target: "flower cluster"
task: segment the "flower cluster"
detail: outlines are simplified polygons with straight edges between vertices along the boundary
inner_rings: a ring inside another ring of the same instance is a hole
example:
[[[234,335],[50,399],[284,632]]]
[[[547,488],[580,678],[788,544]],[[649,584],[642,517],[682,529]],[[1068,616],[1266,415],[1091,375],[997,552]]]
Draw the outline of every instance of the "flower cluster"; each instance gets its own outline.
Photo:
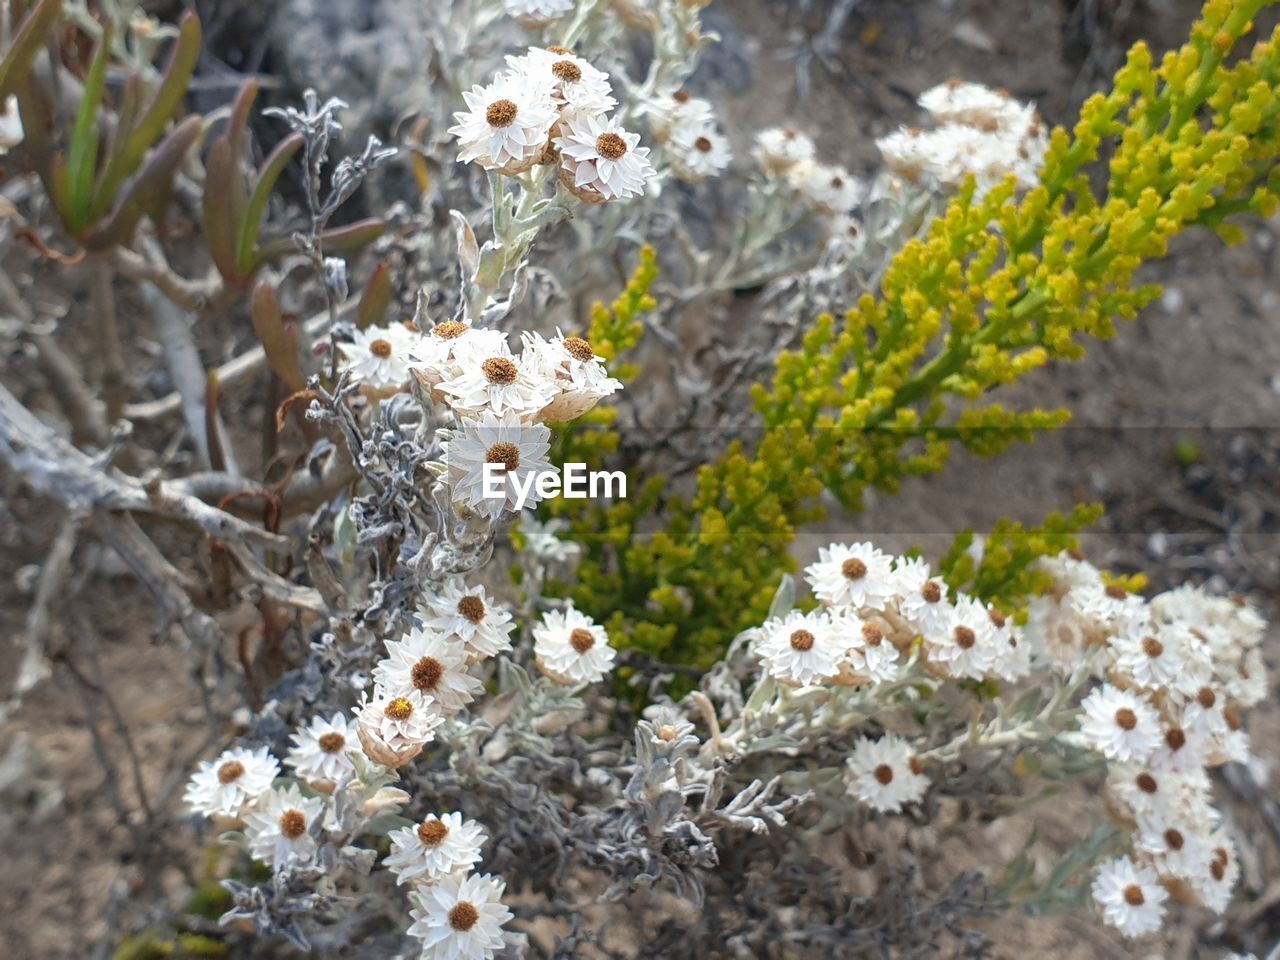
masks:
[[[1048,129],[1031,105],[1018,102],[1007,91],[990,89],[975,83],[953,80],[925,91],[918,102],[940,125],[935,129],[902,128],[876,142],[890,171],[905,179],[919,182],[926,174],[947,187],[958,187],[969,175],[975,177],[980,195],[1011,175],[1023,189],[1039,183],[1039,173],[1048,145]]]
[[[1132,937],[1159,929],[1167,897],[1223,912],[1240,870],[1234,846],[1212,801],[1207,769],[1229,761],[1246,762],[1252,757],[1241,713],[1265,699],[1268,679],[1259,648],[1266,623],[1243,600],[1212,596],[1189,585],[1155,596],[1149,603],[1104,580],[1088,562],[1063,556],[1040,562],[1053,576],[1053,589],[1034,603],[1030,623],[1057,662],[1079,660],[1090,648],[1101,649],[1106,679],[1083,700],[1079,732],[1088,746],[1107,759],[1108,809],[1131,830],[1132,853],[1102,866],[1093,886],[1094,898],[1110,923]]]
[[[697,183],[720,174],[728,168],[733,158],[729,142],[717,124],[713,107],[708,100],[692,96],[681,89],[655,99],[645,105],[650,131],[656,140],[664,145],[672,173],[680,180],[690,183]]]
[[[561,184],[578,198],[592,204],[642,195],[645,182],[654,174],[647,147],[639,146],[639,136],[623,129],[607,112],[616,105],[608,75],[564,47],[533,48],[523,55],[507,57],[508,69],[486,85],[477,85],[463,94],[467,109],[455,113],[456,124],[448,131],[460,144],[459,160],[512,176],[526,173],[536,165],[556,165]]]

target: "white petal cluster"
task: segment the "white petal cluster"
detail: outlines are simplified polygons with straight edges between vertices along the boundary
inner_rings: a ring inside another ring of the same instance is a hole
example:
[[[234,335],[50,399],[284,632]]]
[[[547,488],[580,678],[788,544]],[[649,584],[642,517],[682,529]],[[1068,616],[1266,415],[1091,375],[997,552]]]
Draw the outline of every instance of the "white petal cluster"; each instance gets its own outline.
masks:
[[[957,187],[973,175],[980,195],[1012,175],[1023,190],[1035,186],[1048,143],[1047,129],[1032,105],[1018,102],[1009,93],[954,79],[924,92],[919,99],[920,105],[933,116],[939,126],[929,131],[905,127],[876,141],[889,170],[901,178],[919,182],[927,176],[948,187]]]
[[[547,339],[533,332],[522,333],[522,357],[535,374],[556,389],[553,397],[538,413],[539,418],[551,421],[573,420],[589,411],[602,399],[622,389],[622,382],[608,375],[603,358],[595,354],[589,342],[581,336],[566,336],[558,329],[555,338]]]
[[[284,762],[295,771],[296,775],[318,789],[330,789],[346,782],[354,776],[355,768],[348,751],[357,745],[356,734],[345,715],[338,712],[330,717],[315,716],[307,726],[301,728],[291,736],[291,748]]]
[[[465,646],[446,633],[428,626],[413,628],[403,639],[385,642],[388,656],[377,664],[372,676],[383,697],[392,697],[420,695],[432,709],[448,717],[464,707],[483,691],[483,683],[468,673],[468,654]]]
[[[447,131],[459,142],[458,161],[475,162],[485,168],[512,175],[526,172],[542,159],[554,126],[559,118],[547,84],[529,82],[529,78],[509,73],[500,76],[488,85],[477,85],[462,94],[468,109],[454,113],[456,124]]]
[[[572,685],[597,682],[604,678],[612,668],[616,652],[610,645],[607,631],[571,605],[562,610],[547,611],[533,631],[534,653],[538,667],[547,677],[558,683]]]
[[[280,771],[278,762],[265,746],[255,750],[238,747],[226,750],[214,761],[202,761],[189,782],[183,799],[194,811],[209,817],[217,816],[233,819],[237,818],[253,807],[270,788]]]
[[[398,829],[390,832],[391,852],[383,863],[396,875],[398,884],[436,881],[448,875],[467,871],[481,859],[480,848],[487,838],[481,826],[472,820],[464,820],[461,814],[454,812],[441,815],[430,815],[418,825]]]
[[[376,687],[372,697],[366,694],[355,710],[357,721],[357,733],[366,755],[377,763],[397,768],[409,762],[420,753],[423,747],[435,737],[435,731],[444,722],[444,716],[436,707],[435,702],[416,691],[398,695]]]
[[[436,591],[426,595],[425,602],[419,611],[427,627],[441,632],[461,643],[469,659],[482,660],[511,650],[510,635],[516,627],[509,611],[488,597],[484,586],[469,587],[457,578],[443,582]]]
[[[464,505],[482,516],[497,518],[506,510],[514,511],[520,509],[518,490],[533,480],[526,506],[532,506],[540,500],[535,477],[549,469],[550,430],[543,424],[526,422],[513,412],[500,417],[488,412],[477,418],[464,419],[445,444],[448,481],[454,503]],[[487,464],[501,464],[504,468],[501,498],[486,495],[485,476]]]
[[[1160,885],[1156,875],[1150,868],[1134,864],[1127,856],[1104,864],[1094,879],[1092,890],[1094,900],[1108,922],[1129,937],[1141,936],[1158,930],[1162,922],[1165,902],[1170,894]]]
[[[410,892],[412,924],[407,933],[422,941],[422,956],[434,960],[485,960],[504,946],[502,927],[514,915],[500,902],[506,886],[502,880],[486,874],[455,875],[450,873],[432,884],[420,885]]]
[[[877,811],[889,813],[900,811],[905,804],[919,801],[928,789],[929,781],[923,772],[923,766],[908,743],[897,736],[887,734],[877,740],[863,738],[858,741],[848,761],[847,787],[850,793]]]
[[[815,160],[807,160],[796,163],[785,172],[788,182],[811,206],[824,213],[834,215],[846,213],[858,204],[863,197],[866,188],[862,181],[842,166],[823,163]]]
[[[605,114],[577,114],[562,121],[560,135],[553,140],[561,155],[560,180],[576,196],[588,202],[596,203],[629,198],[643,194],[644,184],[655,173],[649,158],[649,148],[639,146],[639,136],[625,130]]]
[[[292,862],[303,862],[311,860],[315,853],[317,845],[314,833],[318,828],[325,802],[319,797],[305,797],[294,783],[266,794],[257,809],[247,815],[245,830],[252,856],[276,870]]]
[[[790,127],[775,127],[760,131],[756,137],[756,145],[753,154],[760,167],[768,174],[785,174],[798,165],[812,161],[816,158],[816,146],[809,136]]]
[[[378,392],[400,390],[410,379],[410,355],[419,338],[418,334],[400,323],[382,327],[376,326],[354,330],[351,341],[337,344],[343,359],[342,368],[350,373],[352,379]]]
[[[712,106],[704,99],[692,97],[680,90],[652,100],[646,107],[650,130],[655,139],[666,146],[672,173],[681,180],[690,183],[697,183],[721,173],[732,163],[733,155],[729,142],[717,124]]]

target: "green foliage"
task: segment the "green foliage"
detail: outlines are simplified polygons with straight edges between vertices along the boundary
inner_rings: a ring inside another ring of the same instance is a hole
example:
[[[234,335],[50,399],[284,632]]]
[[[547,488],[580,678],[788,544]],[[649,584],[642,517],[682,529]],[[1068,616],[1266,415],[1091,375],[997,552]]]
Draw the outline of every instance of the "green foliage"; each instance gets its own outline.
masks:
[[[0,59],[0,100],[7,98],[24,82],[37,55],[51,37],[58,23],[61,12],[62,0],[41,0],[34,9],[28,12],[25,3],[19,0],[9,4],[11,17],[10,29],[15,31],[12,42]]]
[[[1187,44],[1155,65],[1146,44],[1134,45],[1110,92],[1089,98],[1072,133],[1053,131],[1039,186],[1018,199],[1012,179],[979,199],[972,183],[955,197],[924,238],[909,242],[888,266],[878,296],[866,295],[842,319],[820,316],[797,350],[780,355],[772,383],[754,390],[763,433],[753,452],[735,445],[701,471],[692,497],[670,496],[659,478],[609,509],[574,512],[573,534],[587,549],[573,597],[579,606],[603,622],[621,645],[646,651],[663,661],[707,668],[735,633],[764,619],[780,575],[795,566],[789,552],[797,527],[820,517],[823,491],[848,511],[858,511],[867,488],[896,491],[903,477],[938,472],[955,444],[987,457],[1068,421],[1068,410],[1009,410],[987,396],[1052,360],[1078,360],[1086,337],[1112,337],[1116,318],[1131,319],[1160,292],[1134,280],[1141,265],[1166,254],[1170,239],[1192,226],[1208,227],[1230,242],[1241,237],[1235,214],[1272,215],[1278,204],[1280,30],[1232,66],[1225,60],[1264,0],[1209,0]],[[1026,565],[1037,555],[1062,549],[1097,512],[1085,507],[1030,532],[1008,523],[993,530],[986,559],[975,568],[962,557],[964,536],[944,561],[952,586],[965,585],[1012,611],[1038,584]],[[576,432],[563,435],[559,455],[580,460]],[[647,533],[643,522],[658,512],[660,532]]]

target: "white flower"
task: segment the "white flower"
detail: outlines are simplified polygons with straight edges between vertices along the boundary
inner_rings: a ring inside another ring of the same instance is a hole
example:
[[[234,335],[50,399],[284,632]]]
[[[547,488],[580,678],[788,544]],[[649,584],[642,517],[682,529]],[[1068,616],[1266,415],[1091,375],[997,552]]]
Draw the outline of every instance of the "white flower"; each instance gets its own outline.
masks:
[[[303,780],[338,785],[354,777],[355,767],[347,752],[354,744],[355,733],[344,714],[338,713],[330,717],[314,716],[308,726],[301,728],[291,736],[291,749],[285,761]]]
[[[937,635],[945,633],[952,629],[953,609],[948,599],[946,585],[939,579],[931,577],[930,565],[917,558],[909,558],[896,561],[894,573],[894,593],[900,597],[899,610],[901,614],[917,632],[923,635]]]
[[[480,825],[471,820],[464,821],[460,813],[446,813],[439,816],[432,814],[416,827],[405,827],[389,833],[392,850],[383,863],[398,876],[397,884],[417,880],[431,881],[460,869],[466,870],[481,860],[480,847],[487,838]]]
[[[579,197],[591,203],[642,195],[646,180],[654,175],[647,147],[640,147],[638,135],[626,132],[608,117],[585,115],[567,119],[561,126],[563,134],[553,139],[562,154],[560,177],[564,184]]]
[[[284,788],[271,791],[260,808],[246,816],[246,833],[251,851],[255,858],[276,869],[292,861],[309,861],[316,851],[316,842],[311,832],[324,807],[323,799],[315,797],[304,797],[296,785],[290,784]]]
[[[1029,105],[1021,104],[1005,91],[992,90],[980,84],[953,80],[924,91],[917,102],[940,123],[957,123],[990,133],[1009,131],[1021,134],[1033,122],[1034,110]]]
[[[868,543],[855,543],[850,545],[832,544],[819,550],[819,560],[805,568],[805,577],[817,598],[832,608],[858,610],[865,607],[883,608],[895,595],[897,582],[892,571],[892,558]]]
[[[1025,678],[1031,671],[1031,645],[1021,635],[1021,631],[1011,623],[1007,619],[998,609],[993,606],[987,609],[987,615],[992,625],[992,647],[995,658],[991,671],[1001,679],[1012,682]]]
[[[562,111],[562,115],[575,113],[598,114],[607,112],[616,105],[608,75],[585,60],[562,48],[547,49],[533,46],[524,56],[508,56],[506,60],[513,73],[547,90],[553,101]]]
[[[389,766],[401,766],[418,754],[426,743],[434,739],[436,729],[445,720],[431,702],[416,691],[406,695],[389,696],[385,691],[375,688],[373,698],[365,695],[355,710],[358,721],[357,732],[366,755],[377,762]]]
[[[813,160],[815,156],[815,145],[810,137],[789,127],[763,129],[757,136],[754,154],[761,167],[768,173],[785,173],[797,164]]]
[[[1142,598],[1127,591],[1122,585],[1105,583],[1100,580],[1091,586],[1074,588],[1068,593],[1064,602],[1083,618],[1094,622],[1108,629],[1109,633],[1116,634],[1128,628],[1132,621],[1144,619],[1146,605]]]
[[[537,333],[527,332],[522,334],[523,343],[521,360],[534,375],[553,385],[559,394],[537,413],[540,420],[565,421],[575,419],[594,407],[600,399],[622,389],[623,383],[609,376],[603,364],[603,358],[595,355],[590,343],[584,338],[577,336],[566,337],[557,329],[557,336],[549,341]]]
[[[371,327],[353,331],[351,343],[342,343],[338,345],[346,361],[345,367],[355,380],[377,388],[399,388],[409,380],[409,353],[418,338],[401,324],[387,327]]]
[[[498,356],[510,354],[506,334],[496,329],[474,327],[468,322],[450,320],[437,324],[423,336],[410,351],[410,367],[427,388],[432,389],[445,379],[452,379],[462,374],[462,359],[472,356]]]
[[[486,354],[468,352],[459,361],[459,370],[455,375],[440,382],[437,388],[454,411],[465,417],[476,417],[488,412],[500,418],[511,412],[524,420],[531,420],[556,396],[556,385],[526,364],[523,357],[516,359],[505,346],[501,350]]]
[[[516,629],[511,615],[504,607],[494,604],[482,585],[470,589],[462,580],[456,578],[443,583],[437,593],[426,595],[425,606],[421,610],[427,626],[459,639],[465,644],[467,655],[477,659],[484,659],[511,650],[510,634]],[[522,530],[528,521],[522,518]]]
[[[732,160],[732,152],[725,136],[711,125],[696,126],[682,125],[673,130],[669,143],[669,153],[674,173],[682,180],[693,183],[718,175],[728,167]]]
[[[791,185],[820,210],[833,214],[846,212],[858,203],[862,192],[862,183],[843,167],[824,164],[811,160],[797,163],[787,173]]]
[[[1132,690],[1121,690],[1105,683],[1091,692],[1081,704],[1083,716],[1080,728],[1087,743],[1109,759],[1142,761],[1149,757],[1163,741],[1158,715],[1148,702]]]
[[[468,110],[454,113],[456,124],[447,131],[457,139],[461,148],[457,158],[461,162],[477,162],[483,167],[511,174],[523,173],[542,157],[558,115],[546,87],[521,77],[503,76],[486,86],[477,85],[462,94]]]
[[[1240,866],[1234,843],[1227,834],[1224,826],[1205,840],[1204,847],[1205,854],[1201,860],[1198,871],[1186,877],[1205,906],[1217,913],[1224,913],[1240,874]]]
[[[419,886],[409,893],[414,921],[407,933],[423,941],[423,956],[438,960],[487,960],[505,945],[501,926],[513,917],[511,911],[500,902],[506,887],[502,880],[485,874],[472,874],[464,876],[449,875],[430,885]]]
[[[545,425],[524,423],[514,412],[501,418],[488,411],[479,418],[464,420],[445,445],[452,499],[456,503],[462,503],[484,516],[496,519],[504,509],[514,510],[534,505],[541,500],[536,481],[528,479],[550,469],[546,455],[550,447],[550,431]],[[505,482],[498,486],[505,492],[502,497],[492,498],[485,495],[485,464],[502,464],[505,468]],[[518,502],[517,483],[523,488],[528,483],[528,496],[524,505]]]
[[[192,809],[206,816],[238,817],[267,791],[279,773],[279,763],[265,746],[254,750],[239,747],[226,750],[215,761],[203,761],[190,781],[184,795],[184,800]]]
[[[705,99],[693,97],[681,90],[678,90],[649,102],[645,107],[645,112],[648,119],[650,130],[656,140],[663,143],[675,129],[713,125],[714,117],[712,105]]]
[[[1082,655],[1086,641],[1084,625],[1076,613],[1050,595],[1033,597],[1028,606],[1028,617],[1023,636],[1023,642],[1029,645],[1031,651],[1064,669],[1073,666]]]
[[[930,662],[943,666],[950,677],[982,680],[995,663],[998,652],[995,645],[995,627],[985,606],[974,598],[961,596],[951,609],[951,616],[946,619],[943,628],[922,631]],[[930,617],[930,625],[935,625],[940,618]]]
[[[573,9],[574,0],[504,0],[505,11],[523,25],[530,28],[539,28]]]
[[[1209,679],[1209,663],[1190,642],[1190,634],[1169,624],[1162,628],[1145,618],[1133,618],[1111,643],[1110,647],[1116,667],[1138,685],[1148,689],[1156,690],[1166,687],[1182,690],[1195,691]]]
[[[832,619],[837,629],[845,636],[854,638],[846,654],[846,660],[852,673],[873,683],[887,682],[896,678],[899,668],[897,648],[885,638],[885,631],[879,623],[869,620],[864,622],[855,616],[837,616]]]
[[[883,812],[897,812],[907,803],[919,801],[928,789],[929,779],[924,775],[921,763],[908,743],[895,735],[887,734],[877,740],[861,737],[848,761],[849,774],[848,791],[874,809]]]
[[[604,629],[571,605],[562,611],[552,610],[545,612],[540,622],[533,630],[534,652],[538,666],[545,674],[557,682],[566,684],[593,683],[603,678],[612,667],[616,654]]]
[[[5,101],[3,110],[0,114],[0,156],[7,154],[10,149],[21,144],[26,137],[16,96],[10,95]]]
[[[389,657],[378,663],[373,672],[373,679],[388,696],[408,695],[415,692],[430,700],[435,708],[447,715],[460,710],[485,688],[481,681],[467,673],[468,655],[464,644],[451,642],[448,635],[428,626],[413,628],[403,640],[385,642]]]
[[[562,540],[556,534],[568,528],[568,522],[560,518],[551,518],[544,524],[539,521],[535,511],[529,510],[522,514],[518,531],[525,542],[524,550],[546,563],[553,564],[567,564],[576,561],[582,551],[580,545],[570,540]]]
[[[844,624],[837,624],[828,614],[816,612],[807,614],[793,610],[784,616],[767,621],[761,628],[760,635],[753,645],[755,653],[762,659],[767,670],[776,679],[791,686],[807,686],[836,678],[853,640]]]
[[[1109,923],[1130,938],[1154,932],[1160,928],[1164,913],[1163,905],[1169,894],[1159,883],[1156,874],[1148,867],[1135,865],[1129,857],[1122,857],[1102,865],[1095,877],[1092,887],[1093,898]]]

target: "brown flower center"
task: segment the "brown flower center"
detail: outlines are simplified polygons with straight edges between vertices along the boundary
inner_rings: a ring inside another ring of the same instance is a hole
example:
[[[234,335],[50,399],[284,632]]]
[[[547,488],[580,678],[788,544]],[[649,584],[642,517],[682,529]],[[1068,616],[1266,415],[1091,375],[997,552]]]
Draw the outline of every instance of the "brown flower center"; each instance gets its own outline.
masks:
[[[322,752],[329,754],[333,754],[343,749],[345,745],[345,738],[342,734],[335,732],[328,732],[318,738],[318,744]]]
[[[925,583],[921,591],[921,595],[927,603],[938,603],[942,598],[942,591],[940,585],[935,581],[930,580]]]
[[[680,104],[687,103],[691,98],[690,94],[683,90],[679,90],[672,93],[672,98],[675,102]]]
[[[873,773],[876,780],[883,785],[887,785],[892,782],[894,775],[891,766],[887,764],[880,764],[875,769]]]
[[[1154,637],[1148,636],[1142,639],[1142,650],[1150,657],[1155,658],[1161,656],[1164,650],[1163,644]]]
[[[851,581],[855,581],[864,577],[867,573],[868,569],[864,561],[856,557],[852,557],[845,560],[841,566],[841,572],[844,577]]]
[[[240,761],[233,760],[223,763],[218,770],[218,779],[223,784],[228,784],[238,779],[245,771],[244,765]]]
[[[369,348],[370,352],[377,357],[385,359],[391,356],[393,351],[393,347],[391,343],[384,339],[375,339],[370,343]]]
[[[695,140],[694,145],[697,150],[704,153],[711,152],[713,144],[710,139],[704,136],[700,136]]]
[[[468,328],[467,324],[457,321],[450,320],[436,325],[432,330],[432,334],[442,339],[448,340],[456,338],[467,332]]]
[[[862,627],[862,635],[865,642],[871,646],[879,646],[883,640],[884,636],[883,631],[878,625],[872,622],[865,622]]]
[[[427,846],[435,846],[441,843],[449,833],[448,825],[439,819],[424,821],[417,829],[417,834],[421,842]]]
[[[1211,873],[1215,880],[1220,881],[1224,879],[1226,872],[1226,862],[1215,858],[1210,867]]]
[[[1243,725],[1243,720],[1239,710],[1235,706],[1229,705],[1223,711],[1224,718],[1230,730],[1235,731],[1239,731]]]
[[[789,642],[792,649],[801,652],[809,651],[814,645],[815,639],[812,633],[806,630],[800,629],[793,632],[790,637]]]
[[[1106,595],[1112,599],[1121,600],[1127,596],[1127,592],[1123,586],[1119,584],[1109,584],[1105,589]]]
[[[562,56],[573,56],[574,54],[573,50],[567,47],[560,45],[553,45],[546,48],[548,52]]]
[[[486,119],[490,126],[501,128],[511,125],[517,117],[518,111],[517,104],[509,99],[504,98],[496,101],[488,106],[486,113]]]
[[[486,453],[486,462],[494,464],[503,464],[508,473],[514,472],[518,467],[520,463],[519,449],[516,445],[508,442],[500,442],[491,446]]]
[[[1132,709],[1125,707],[1121,707],[1116,711],[1114,719],[1118,726],[1127,731],[1131,731],[1137,726],[1137,718],[1136,714]]]
[[[412,683],[416,689],[425,692],[430,692],[435,690],[439,684],[444,674],[444,667],[439,661],[431,657],[422,657],[413,666],[411,672]]]
[[[557,61],[552,64],[551,71],[559,80],[570,83],[574,83],[579,82],[582,78],[582,72],[580,68],[570,60],[565,59]]]
[[[385,715],[390,718],[397,721],[403,721],[408,719],[413,713],[413,705],[407,698],[401,697],[397,697],[390,701],[387,705],[384,711]]]
[[[924,768],[922,761],[917,757],[913,756],[909,759],[908,764],[909,768],[914,775],[922,775]]]
[[[619,134],[612,132],[607,132],[598,136],[596,143],[596,152],[601,156],[610,160],[618,160],[627,153],[627,144]]]
[[[1130,905],[1135,907],[1143,905],[1145,901],[1144,895],[1139,885],[1135,884],[1130,884],[1124,888],[1124,900]]]
[[[1006,618],[1002,612],[992,607],[988,612],[989,618],[993,624],[998,628],[1003,628],[1007,622]]]
[[[1144,772],[1137,775],[1135,782],[1139,789],[1148,794],[1153,794],[1157,792],[1158,788],[1157,780],[1149,773]]]
[[[1186,736],[1182,729],[1176,727],[1169,730],[1165,736],[1165,741],[1168,747],[1174,751],[1180,750],[1186,744]]]
[[[518,376],[518,369],[513,361],[504,357],[492,357],[487,359],[481,364],[482,372],[489,383],[497,385],[507,385],[515,382]]]
[[[571,645],[577,653],[584,654],[595,645],[596,639],[591,631],[581,627],[577,627],[571,631],[569,639]]]
[[[306,831],[307,825],[305,815],[300,810],[290,809],[283,812],[279,820],[280,833],[288,839],[296,839]]]
[[[1168,847],[1174,851],[1181,850],[1184,844],[1184,837],[1179,831],[1173,828],[1169,828],[1164,833],[1164,838]]]
[[[589,342],[584,338],[575,336],[565,337],[563,343],[567,352],[576,359],[585,362],[593,360],[594,356],[593,350]]]
[[[959,625],[954,630],[955,639],[958,645],[963,649],[969,649],[973,647],[976,641],[976,636],[973,630],[963,625]]]
[[[830,186],[835,189],[839,189],[843,187],[844,183],[843,179],[838,176],[834,176],[830,181]]]
[[[463,597],[458,601],[457,608],[458,613],[471,623],[478,624],[484,619],[486,612],[485,604],[479,596],[473,595],[468,595]]]
[[[1216,694],[1210,687],[1206,686],[1200,689],[1197,694],[1197,700],[1204,709],[1210,709],[1216,704]]]
[[[473,904],[467,901],[459,901],[450,911],[448,917],[450,926],[455,930],[462,932],[469,931],[479,921],[479,912]]]

